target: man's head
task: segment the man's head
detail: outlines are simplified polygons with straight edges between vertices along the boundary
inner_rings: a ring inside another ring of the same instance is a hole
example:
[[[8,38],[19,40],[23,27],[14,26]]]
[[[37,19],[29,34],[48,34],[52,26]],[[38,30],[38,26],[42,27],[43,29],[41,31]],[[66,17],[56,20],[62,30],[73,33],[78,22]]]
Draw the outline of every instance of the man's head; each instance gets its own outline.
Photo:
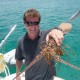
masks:
[[[34,9],[30,9],[26,12],[25,12],[23,17],[24,23],[28,32],[28,35],[33,36],[37,35],[39,32],[39,25],[41,18],[40,13],[36,10]]]
[[[33,9],[29,9],[29,10],[25,12],[23,17],[24,23],[25,24],[31,25],[29,21],[28,22],[28,18],[37,18],[37,19],[36,23],[33,23],[33,25],[36,25],[40,23],[41,18],[40,14],[37,10]]]

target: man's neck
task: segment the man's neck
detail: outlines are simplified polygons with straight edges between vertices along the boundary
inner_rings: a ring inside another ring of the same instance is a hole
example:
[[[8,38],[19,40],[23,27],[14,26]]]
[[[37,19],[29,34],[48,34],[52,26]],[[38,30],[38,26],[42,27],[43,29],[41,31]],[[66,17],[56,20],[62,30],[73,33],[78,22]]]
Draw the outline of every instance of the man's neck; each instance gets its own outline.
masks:
[[[38,34],[30,34],[32,35],[28,34],[28,36],[30,39],[35,40],[37,38]]]

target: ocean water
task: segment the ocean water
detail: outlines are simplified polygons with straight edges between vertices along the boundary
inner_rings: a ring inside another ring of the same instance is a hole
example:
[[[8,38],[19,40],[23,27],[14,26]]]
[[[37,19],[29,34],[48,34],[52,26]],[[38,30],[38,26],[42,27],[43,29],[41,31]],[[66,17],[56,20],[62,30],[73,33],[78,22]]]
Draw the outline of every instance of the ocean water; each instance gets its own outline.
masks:
[[[80,0],[50,0],[20,0],[0,0],[0,43],[3,40],[8,33],[12,27],[13,26],[16,24],[17,24],[17,28],[15,30],[9,37],[5,43],[0,50],[0,52],[4,54],[9,51],[17,47],[16,46],[18,40],[21,36],[25,34],[26,30],[24,25],[23,22],[23,13],[27,10],[31,8],[33,8],[37,9],[40,13],[42,18],[41,19],[40,27],[42,31],[43,30],[48,29],[59,25],[59,24],[63,22],[67,22],[71,15],[75,13],[75,12],[80,10]],[[75,65],[79,67],[80,67],[80,17],[76,19],[72,22],[71,23],[73,26],[72,30],[66,35],[64,37],[63,43],[67,45],[73,50],[76,55],[76,57],[73,56],[69,50],[66,50],[70,52],[68,54],[70,58],[70,63]],[[66,80],[80,80],[80,71],[74,69],[61,63],[60,64],[59,70],[57,70],[57,76],[64,78]],[[8,65],[11,74],[16,72],[15,65],[14,66],[12,65]],[[65,56],[62,58],[65,60],[67,60]],[[56,69],[58,66],[57,64]]]

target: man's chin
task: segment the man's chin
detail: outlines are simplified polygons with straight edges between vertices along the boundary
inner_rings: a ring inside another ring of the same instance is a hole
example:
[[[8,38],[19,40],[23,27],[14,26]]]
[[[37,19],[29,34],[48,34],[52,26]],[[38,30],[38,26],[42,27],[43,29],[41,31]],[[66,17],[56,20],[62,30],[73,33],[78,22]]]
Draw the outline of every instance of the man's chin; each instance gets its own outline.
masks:
[[[36,32],[29,32],[32,34],[36,34]]]
[[[36,31],[32,31],[29,33],[33,34],[37,34],[37,32]]]

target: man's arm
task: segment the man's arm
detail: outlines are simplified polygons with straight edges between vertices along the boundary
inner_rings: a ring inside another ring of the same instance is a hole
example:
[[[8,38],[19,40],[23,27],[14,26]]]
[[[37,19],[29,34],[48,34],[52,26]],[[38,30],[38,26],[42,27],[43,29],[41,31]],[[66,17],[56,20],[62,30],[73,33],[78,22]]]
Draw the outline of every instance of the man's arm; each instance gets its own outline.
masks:
[[[20,69],[22,65],[22,61],[20,61],[16,59],[16,77],[19,73],[20,75]],[[16,80],[21,80],[21,77],[19,75]]]
[[[72,28],[72,25],[69,23],[62,23],[58,26],[58,30],[57,28],[55,28],[48,33],[46,37],[46,42],[50,40],[49,39],[51,36],[55,41],[58,46],[60,46],[64,37],[64,34],[69,32]]]
[[[61,23],[59,26],[59,27],[65,35],[67,33],[72,29],[72,25],[69,23]]]

